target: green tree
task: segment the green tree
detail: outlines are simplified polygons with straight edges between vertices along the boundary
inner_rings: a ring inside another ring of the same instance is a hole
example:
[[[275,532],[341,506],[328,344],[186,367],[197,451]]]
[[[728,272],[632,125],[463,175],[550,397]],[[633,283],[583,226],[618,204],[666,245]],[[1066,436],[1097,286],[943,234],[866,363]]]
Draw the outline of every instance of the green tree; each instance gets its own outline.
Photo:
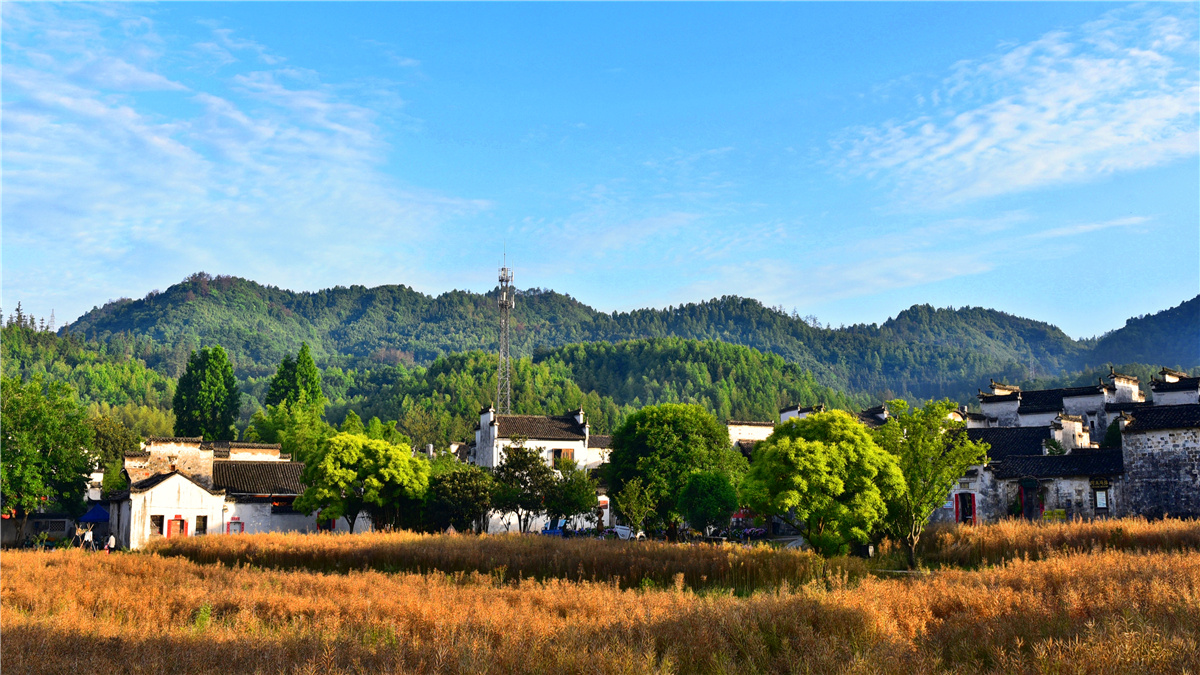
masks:
[[[545,510],[545,501],[554,481],[553,471],[542,457],[543,449],[527,448],[523,439],[512,439],[512,444],[504,450],[504,457],[493,473],[496,488],[491,502],[498,512],[516,514],[520,533],[528,532],[533,520]]]
[[[42,507],[55,506],[70,511],[78,510],[87,486],[87,474],[97,460],[90,449],[94,437],[84,409],[75,401],[71,388],[60,382],[46,383],[38,376],[23,384],[20,379],[4,377],[0,382],[0,427],[2,431],[0,449],[0,493],[5,509],[17,516],[21,523],[18,538],[23,539],[28,516]]]
[[[360,418],[353,410],[349,410],[340,427],[340,432],[358,435],[366,435],[366,430]]]
[[[295,509],[310,514],[319,508],[323,521],[344,517],[352,533],[359,514],[367,504],[382,506],[403,500],[415,501],[424,497],[429,478],[428,462],[413,458],[409,447],[347,433],[339,433],[320,444],[316,453],[306,461],[303,476],[306,489],[295,501]]]
[[[970,441],[962,423],[950,420],[947,416],[957,405],[948,400],[927,403],[923,408],[911,409],[905,401],[893,400],[888,403],[889,420],[874,432],[877,444],[896,459],[903,478],[903,489],[894,493],[888,504],[887,529],[905,544],[910,570],[916,566],[916,549],[925,526],[933,512],[942,505],[957,481],[961,479],[970,466],[987,463],[988,444]]]
[[[556,476],[547,495],[545,506],[548,516],[554,519],[570,519],[580,515],[593,513],[597,505],[596,491],[597,485],[589,476],[587,470],[580,467],[574,460],[560,459],[555,462]]]
[[[206,440],[232,440],[236,438],[234,423],[239,413],[241,396],[232,366],[224,349],[220,345],[190,353],[186,370],[178,382],[173,401],[176,436],[191,437],[202,437]]]
[[[277,443],[281,444],[281,452],[291,454],[294,460],[305,461],[315,453],[322,442],[338,431],[323,421],[319,409],[309,404],[306,393],[302,391],[297,400],[269,406],[264,410],[256,411],[243,434],[243,440],[250,442]]]
[[[1101,445],[1102,448],[1117,449],[1121,448],[1122,440],[1120,426],[1115,420],[1108,425]]]
[[[429,492],[429,502],[431,515],[439,531],[452,524],[459,532],[474,531],[478,533],[483,531],[486,517],[491,508],[491,500],[495,486],[490,474],[477,466],[460,464],[457,468],[433,475],[430,479]]]
[[[880,448],[864,425],[842,410],[815,414],[780,425],[769,438],[756,444],[749,470],[741,484],[742,500],[761,515],[778,517],[804,533],[814,547],[828,555],[843,551],[850,540],[865,542],[887,514],[886,502],[903,488],[903,478],[894,457]]]
[[[738,497],[734,486],[727,475],[713,471],[691,473],[679,498],[678,509],[685,517],[691,527],[706,534],[710,526],[718,527],[727,525],[733,513],[738,508]]]
[[[268,406],[295,402],[303,393],[311,404],[323,407],[327,401],[321,387],[321,374],[312,358],[308,343],[304,342],[301,347],[294,361],[290,355],[285,355],[271,380],[264,403]]]
[[[106,466],[114,462],[123,463],[123,459],[126,453],[137,452],[141,445],[141,439],[133,430],[109,416],[90,417],[88,423],[92,430],[93,436],[93,449],[98,466]]]
[[[643,486],[640,478],[632,478],[626,482],[623,488],[616,496],[616,508],[635,533],[641,530],[644,522],[654,510],[654,502],[648,490]]]
[[[678,509],[678,497],[691,474],[700,471],[719,471],[737,480],[746,470],[746,458],[732,448],[726,427],[718,422],[715,416],[698,405],[663,404],[644,408],[630,415],[613,434],[608,477],[614,490],[619,493],[630,479],[640,478],[659,518],[673,527],[684,517]]]

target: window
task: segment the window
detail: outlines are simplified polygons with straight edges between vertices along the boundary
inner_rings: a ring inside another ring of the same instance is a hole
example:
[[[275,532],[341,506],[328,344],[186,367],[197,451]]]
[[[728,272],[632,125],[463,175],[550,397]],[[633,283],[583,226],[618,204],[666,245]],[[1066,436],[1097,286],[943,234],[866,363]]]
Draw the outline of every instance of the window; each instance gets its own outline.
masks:
[[[552,451],[555,460],[564,459],[574,460],[574,449],[556,449]]]
[[[1108,489],[1099,489],[1094,492],[1095,502],[1095,508],[1098,509],[1108,509]]]
[[[197,516],[196,519],[195,529],[195,533],[197,536],[201,535],[205,535],[207,532],[207,516]]]
[[[244,522],[237,521],[235,516],[233,520],[227,524],[227,534],[239,534],[244,533]]]
[[[163,534],[164,520],[164,516],[160,515],[151,515],[151,536],[160,536]]]

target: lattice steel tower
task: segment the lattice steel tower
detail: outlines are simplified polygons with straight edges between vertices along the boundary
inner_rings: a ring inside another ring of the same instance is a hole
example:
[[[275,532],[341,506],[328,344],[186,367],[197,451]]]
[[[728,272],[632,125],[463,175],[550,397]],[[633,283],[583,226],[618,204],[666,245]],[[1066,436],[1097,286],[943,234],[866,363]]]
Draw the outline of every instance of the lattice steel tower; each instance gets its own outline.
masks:
[[[497,414],[512,414],[511,405],[511,383],[510,338],[509,330],[510,322],[510,314],[515,305],[515,294],[512,286],[513,276],[512,270],[508,267],[505,260],[504,266],[500,267],[499,274],[500,294],[498,300],[500,316],[499,355],[497,405]]]

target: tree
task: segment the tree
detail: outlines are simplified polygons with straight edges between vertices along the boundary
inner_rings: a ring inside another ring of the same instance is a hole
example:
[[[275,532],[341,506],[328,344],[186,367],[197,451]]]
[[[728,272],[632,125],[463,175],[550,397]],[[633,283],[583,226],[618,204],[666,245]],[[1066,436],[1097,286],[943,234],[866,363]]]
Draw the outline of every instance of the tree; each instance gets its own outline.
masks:
[[[94,435],[87,421],[85,410],[76,402],[70,387],[60,382],[45,383],[38,376],[23,384],[19,378],[4,377],[0,382],[0,426],[3,440],[0,455],[0,493],[5,509],[19,517],[21,522],[18,538],[23,539],[28,516],[41,507],[54,506],[71,511],[80,507],[87,485],[87,474],[97,461],[90,449]]]
[[[456,469],[433,475],[430,479],[429,492],[429,503],[431,515],[439,530],[452,524],[456,530],[482,532],[485,519],[491,508],[491,496],[495,487],[491,477],[485,470],[473,465],[460,464]]]
[[[545,511],[545,501],[554,481],[553,471],[542,457],[543,449],[526,448],[523,439],[512,439],[512,444],[505,449],[503,458],[493,473],[496,488],[492,500],[493,506],[502,513],[516,514],[520,533],[528,532],[534,518]]]
[[[713,471],[690,474],[679,499],[678,508],[692,528],[707,534],[709,526],[725,526],[738,506],[738,497],[734,486],[727,475]]]
[[[324,521],[344,517],[352,533],[359,514],[367,504],[382,506],[402,500],[417,500],[423,497],[428,486],[429,474],[428,462],[413,458],[409,447],[347,433],[339,433],[320,444],[316,453],[306,461],[303,477],[306,488],[293,504],[297,510],[310,514],[319,508]]]
[[[587,471],[579,466],[574,460],[560,459],[555,461],[556,476],[547,495],[545,506],[547,514],[552,518],[570,519],[582,514],[591,514],[596,508],[597,502],[596,493],[597,485],[589,476]]]
[[[137,452],[141,445],[141,439],[134,431],[111,417],[103,415],[89,418],[88,422],[93,434],[93,450],[98,466],[106,466],[115,462],[123,464],[123,460],[126,453]]]
[[[224,349],[219,346],[193,351],[189,357],[186,370],[179,380],[173,400],[173,407],[175,415],[175,436],[202,437],[206,440],[232,440],[236,438],[234,423],[239,413],[241,396],[232,366]]]
[[[887,529],[902,540],[906,548],[910,570],[916,566],[915,551],[924,528],[933,512],[943,504],[955,484],[971,465],[986,464],[988,444],[970,441],[962,423],[949,420],[947,416],[957,405],[948,400],[927,403],[923,408],[911,409],[903,399],[888,402],[889,420],[873,433],[880,448],[894,456],[903,476],[903,488],[895,493],[888,503]]]
[[[353,410],[349,410],[346,415],[340,428],[341,432],[359,435],[366,435],[366,430],[360,418]]]
[[[813,414],[801,420],[790,420],[777,428],[769,438],[756,444],[749,470],[741,484],[742,501],[761,515],[778,517],[804,533],[812,545],[828,555],[843,551],[850,540],[865,542],[887,514],[886,501],[903,488],[903,479],[894,457],[880,449],[865,426],[843,410]]]
[[[1101,448],[1120,449],[1122,444],[1122,439],[1120,425],[1114,420],[1108,426],[1101,444]]]
[[[659,518],[673,527],[683,517],[678,508],[678,498],[690,474],[699,471],[720,471],[738,481],[746,469],[746,458],[732,448],[726,427],[718,422],[716,417],[698,405],[664,404],[644,408],[630,415],[613,434],[608,475],[613,489],[619,493],[628,481],[639,477]]]
[[[274,443],[281,443],[281,452],[289,454],[296,460],[305,461],[316,452],[321,442],[338,432],[322,420],[319,409],[309,404],[306,393],[302,391],[297,400],[269,406],[264,410],[257,410],[243,434],[243,440],[251,442]]]
[[[285,355],[271,380],[264,403],[268,406],[294,402],[300,398],[302,391],[310,403],[322,407],[327,402],[321,387],[321,375],[312,358],[308,344],[304,342],[294,361],[290,355]]]
[[[626,482],[621,492],[616,495],[616,508],[625,520],[635,532],[640,531],[645,520],[654,511],[654,504],[649,491],[645,489],[640,478],[633,478]]]

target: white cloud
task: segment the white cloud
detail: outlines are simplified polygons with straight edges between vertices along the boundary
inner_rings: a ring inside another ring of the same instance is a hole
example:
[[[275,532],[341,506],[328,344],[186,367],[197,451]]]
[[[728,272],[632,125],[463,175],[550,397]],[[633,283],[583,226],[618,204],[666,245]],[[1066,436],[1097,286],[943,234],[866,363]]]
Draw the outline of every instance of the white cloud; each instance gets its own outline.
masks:
[[[1199,54],[1194,7],[1183,6],[1179,16],[1164,15],[1158,8],[1120,9],[1073,32],[1052,32],[1028,44],[1011,46],[984,60],[959,62],[930,97],[937,111],[876,126],[847,129],[835,143],[843,170],[873,177],[891,186],[900,200],[914,205],[939,207],[1056,185],[1088,181],[1108,174],[1157,166],[1198,153],[1200,119],[1200,85],[1195,64]]]
[[[67,25],[74,34],[101,35],[71,10],[43,7],[24,14],[15,37],[7,24],[5,39],[24,43],[20,57],[6,56],[4,79],[4,275],[7,292],[64,298],[57,306],[60,321],[83,310],[98,296],[133,295],[171,283],[196,270],[241,274],[297,288],[313,288],[348,282],[377,283],[396,280],[395,271],[421,266],[418,250],[450,220],[489,208],[486,202],[453,197],[399,183],[381,170],[390,148],[373,110],[347,101],[315,73],[292,68],[235,73],[221,84],[180,83],[155,74],[152,61],[135,65],[122,57],[137,46],[124,36],[111,44],[91,37],[83,47],[44,37],[52,26]],[[266,49],[217,29],[224,46],[267,55]],[[151,88],[176,99],[143,106],[136,93]],[[140,36],[155,50],[151,26],[134,21]],[[70,267],[70,274],[44,274],[45,267]]]

